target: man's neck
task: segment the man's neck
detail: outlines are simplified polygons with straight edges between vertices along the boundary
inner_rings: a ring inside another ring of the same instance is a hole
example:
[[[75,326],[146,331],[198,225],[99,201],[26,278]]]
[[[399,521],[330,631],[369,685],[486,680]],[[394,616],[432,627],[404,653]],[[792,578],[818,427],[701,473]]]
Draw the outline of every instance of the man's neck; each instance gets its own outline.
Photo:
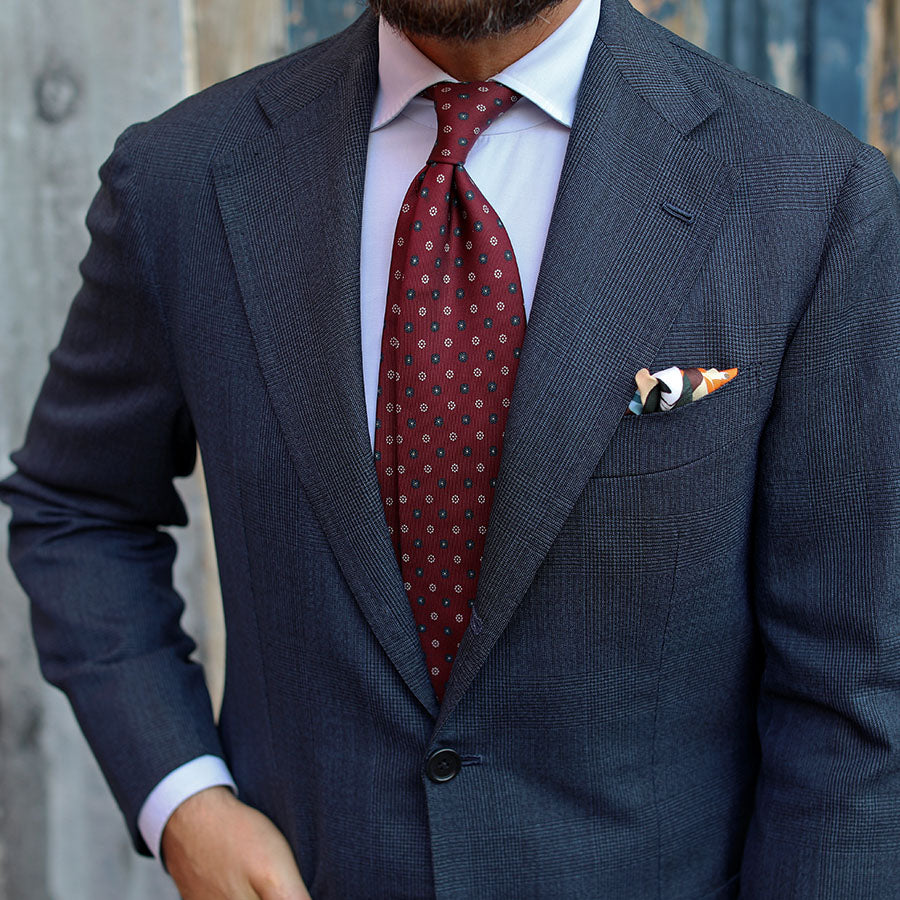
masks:
[[[470,41],[453,41],[410,33],[406,35],[410,42],[434,63],[450,75],[460,81],[486,81],[529,52],[560,26],[577,7],[581,0],[563,0],[533,22],[511,33],[499,36]]]

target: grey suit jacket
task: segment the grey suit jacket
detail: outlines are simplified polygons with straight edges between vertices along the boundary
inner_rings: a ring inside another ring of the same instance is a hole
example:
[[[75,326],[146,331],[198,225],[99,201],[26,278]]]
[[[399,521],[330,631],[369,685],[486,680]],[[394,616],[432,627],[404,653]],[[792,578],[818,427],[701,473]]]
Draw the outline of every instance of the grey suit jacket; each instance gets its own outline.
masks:
[[[338,37],[221,84],[126,132],[102,170],[103,185],[87,219],[93,236],[78,294],[3,497],[13,508],[11,559],[32,600],[34,632],[45,676],[66,691],[143,853],[135,816],[151,787],[170,770],[203,752],[224,756],[245,800],[267,813],[287,835],[314,898],[796,898],[896,898],[900,876],[900,435],[893,400],[900,382],[900,191],[882,155],[802,103],[731,68],[638,15],[625,0],[605,0],[580,95],[515,387],[474,612],[440,708],[435,701],[384,520],[366,425],[360,357],[359,234],[367,135],[377,75],[376,25],[368,12]],[[172,479],[193,467],[196,439],[204,456],[228,632],[226,692],[216,724],[169,576],[174,546],[163,526],[185,522]],[[625,417],[636,371],[672,365],[738,367],[738,377],[700,402],[662,414]],[[459,754],[457,777],[436,783],[425,772],[428,755],[444,747]]]

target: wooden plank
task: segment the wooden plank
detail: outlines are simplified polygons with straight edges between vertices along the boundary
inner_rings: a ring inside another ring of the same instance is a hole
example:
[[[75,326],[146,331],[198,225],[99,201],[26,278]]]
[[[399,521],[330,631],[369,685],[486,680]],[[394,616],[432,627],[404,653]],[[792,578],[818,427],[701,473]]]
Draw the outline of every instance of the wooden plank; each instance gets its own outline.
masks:
[[[810,30],[811,52],[810,81],[807,99],[859,136],[866,137],[868,113],[866,98],[865,65],[868,47],[866,4],[859,2],[848,3],[844,0],[819,0],[814,5]]]
[[[704,0],[703,9],[706,20],[706,39],[701,45],[710,52],[722,59],[728,59],[733,0]]]
[[[848,3],[844,0],[632,0],[637,9],[714,54],[771,83],[812,103],[867,141],[881,148],[900,173],[900,0],[869,0],[865,3]]]
[[[188,0],[188,11],[193,4],[196,33],[196,82],[198,89],[207,86],[253,67],[262,62],[279,57],[287,51],[287,33],[283,0]]]
[[[132,122],[152,116],[184,96],[183,37],[178,3],[163,0],[121,5],[107,0],[36,0],[4,4],[0,25],[0,191],[5,212],[0,221],[0,280],[4,287],[4,302],[0,303],[0,330],[7,338],[0,360],[0,476],[9,473],[8,453],[22,442],[26,421],[79,279],[77,265],[88,244],[83,218],[97,184],[97,167],[110,152],[115,136]],[[0,897],[36,900],[161,900],[177,896],[156,862],[134,855],[122,819],[62,695],[41,683],[31,640],[26,601],[8,568],[0,565],[0,801]],[[187,536],[182,544],[185,563],[203,557],[202,544]],[[0,513],[0,551],[5,559],[7,510]]]
[[[700,46],[707,46],[709,38],[707,0],[633,0],[633,4],[639,11],[692,42]],[[717,6],[721,4],[721,0],[713,0]]]
[[[762,50],[760,56],[766,64],[757,74],[765,73],[762,77],[781,89],[800,97],[809,96],[810,39],[809,30],[812,0],[795,0],[788,2],[781,0],[761,0],[760,11]]]
[[[870,37],[870,50],[867,62],[867,76],[868,140],[883,151],[892,163],[896,172],[900,175],[900,0],[870,0],[867,11],[867,24]]]
[[[288,44],[291,49],[299,49],[334,34],[354,21],[362,12],[365,5],[354,0],[283,0],[288,28]]]
[[[741,0],[731,4],[727,49],[728,58],[733,64],[766,80],[770,80],[768,59],[765,52],[765,23],[763,7],[763,0]]]

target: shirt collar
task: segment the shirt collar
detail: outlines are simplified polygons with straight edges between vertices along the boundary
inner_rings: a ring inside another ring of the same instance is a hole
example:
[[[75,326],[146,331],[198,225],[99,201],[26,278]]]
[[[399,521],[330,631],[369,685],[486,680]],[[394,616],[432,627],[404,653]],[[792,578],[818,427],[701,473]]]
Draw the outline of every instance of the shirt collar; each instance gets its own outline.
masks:
[[[588,54],[598,26],[601,0],[581,0],[578,6],[561,25],[540,44],[493,78],[517,92],[566,127],[571,127],[579,88]],[[456,81],[417,49],[402,33],[395,30],[380,19],[378,36],[379,50],[379,83],[373,111],[371,130],[375,130],[389,123],[425,88],[439,81]]]

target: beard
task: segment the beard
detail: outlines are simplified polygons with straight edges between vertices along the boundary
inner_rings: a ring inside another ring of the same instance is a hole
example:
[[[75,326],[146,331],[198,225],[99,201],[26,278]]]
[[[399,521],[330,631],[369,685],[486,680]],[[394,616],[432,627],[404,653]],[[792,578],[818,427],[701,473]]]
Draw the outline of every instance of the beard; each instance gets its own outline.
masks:
[[[465,42],[504,35],[530,24],[542,13],[558,5],[563,0],[368,0],[369,7],[395,29],[411,34]]]

